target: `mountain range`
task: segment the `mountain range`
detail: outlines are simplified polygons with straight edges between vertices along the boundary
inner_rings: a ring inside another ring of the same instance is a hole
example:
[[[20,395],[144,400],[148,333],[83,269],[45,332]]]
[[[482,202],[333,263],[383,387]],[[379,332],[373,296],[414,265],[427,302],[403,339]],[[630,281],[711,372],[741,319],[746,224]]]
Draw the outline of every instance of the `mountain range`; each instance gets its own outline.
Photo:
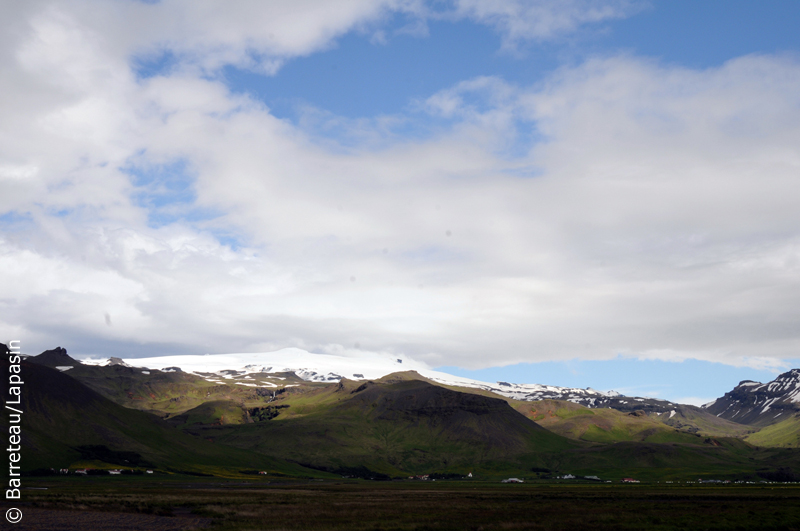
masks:
[[[485,475],[512,473],[545,476],[567,471],[606,478],[626,474],[654,478],[696,476],[757,477],[781,472],[786,478],[800,470],[800,455],[796,449],[800,436],[800,370],[791,370],[770,383],[742,382],[733,390],[703,408],[643,397],[628,397],[615,393],[532,384],[478,382],[430,370],[404,358],[318,355],[292,348],[264,355],[246,354],[78,361],[60,347],[26,359],[23,370],[28,382],[25,387],[27,468],[75,466],[120,466],[127,456],[128,466],[152,466],[161,470],[223,475],[258,468],[274,474],[297,475],[343,474],[364,477],[394,477],[421,473],[462,474],[475,470]]]
[[[656,398],[628,396],[615,392],[537,384],[526,384],[503,382],[489,383],[456,376],[432,370],[410,359],[366,354],[345,357],[310,353],[301,349],[291,348],[268,353],[254,354],[229,354],[194,356],[177,356],[123,360],[116,358],[92,361],[96,365],[135,365],[147,368],[159,368],[163,371],[180,370],[201,376],[210,382],[228,381],[239,385],[275,387],[281,384],[269,378],[270,373],[292,374],[305,382],[336,383],[343,378],[362,380],[379,378],[398,371],[411,370],[433,382],[450,387],[479,389],[507,398],[520,401],[554,400],[571,402],[590,408],[608,408],[624,412],[641,411],[648,413],[667,414],[667,420],[691,410],[701,415],[704,411],[723,419],[746,425],[765,426],[787,419],[800,412],[800,369],[794,369],[765,384],[744,380],[735,389],[716,400],[699,408]]]

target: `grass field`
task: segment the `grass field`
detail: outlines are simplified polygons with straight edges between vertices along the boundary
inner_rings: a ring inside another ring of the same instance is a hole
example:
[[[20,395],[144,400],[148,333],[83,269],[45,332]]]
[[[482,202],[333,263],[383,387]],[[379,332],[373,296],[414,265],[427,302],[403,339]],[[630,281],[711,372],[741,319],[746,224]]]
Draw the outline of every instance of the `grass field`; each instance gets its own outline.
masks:
[[[591,529],[596,530],[661,530],[684,529],[717,530],[800,530],[800,485],[771,484],[722,486],[645,484],[638,485],[553,483],[507,484],[463,481],[288,481],[281,483],[230,481],[173,476],[168,478],[116,478],[108,477],[28,479],[25,485],[48,490],[25,490],[21,506],[24,522],[33,530],[37,513],[60,516],[67,524],[87,515],[118,519],[120,514],[139,515],[143,518],[178,516],[161,519],[163,529],[262,530],[489,530],[528,529],[555,530]]]

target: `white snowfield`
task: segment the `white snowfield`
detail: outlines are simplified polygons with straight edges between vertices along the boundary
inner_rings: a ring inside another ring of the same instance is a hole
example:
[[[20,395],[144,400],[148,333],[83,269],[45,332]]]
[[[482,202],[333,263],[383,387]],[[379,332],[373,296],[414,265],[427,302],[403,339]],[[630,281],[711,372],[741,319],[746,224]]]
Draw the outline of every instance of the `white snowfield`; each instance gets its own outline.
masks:
[[[427,365],[404,356],[395,356],[364,352],[351,353],[345,356],[313,353],[297,348],[286,348],[272,352],[167,356],[146,358],[130,358],[122,360],[126,365],[143,369],[156,369],[161,370],[178,367],[185,372],[201,375],[212,381],[208,376],[213,375],[213,379],[230,378],[233,371],[240,377],[247,374],[264,373],[294,372],[297,376],[307,381],[320,382],[337,382],[343,378],[354,380],[372,380],[396,372],[412,370],[440,384],[483,389],[517,400],[539,400],[547,398],[585,402],[596,398],[621,396],[614,391],[603,392],[592,389],[568,388],[548,385],[499,382],[493,384],[456,376],[430,369]],[[85,359],[82,364],[103,365],[110,363],[110,359]]]

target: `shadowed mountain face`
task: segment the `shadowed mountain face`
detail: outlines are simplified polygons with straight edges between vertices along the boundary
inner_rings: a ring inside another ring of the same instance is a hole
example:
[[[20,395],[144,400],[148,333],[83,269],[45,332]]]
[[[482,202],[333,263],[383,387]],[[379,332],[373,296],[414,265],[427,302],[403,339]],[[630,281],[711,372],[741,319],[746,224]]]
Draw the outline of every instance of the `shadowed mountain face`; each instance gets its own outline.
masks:
[[[58,367],[71,367],[80,366],[82,363],[68,355],[67,350],[61,347],[57,347],[57,348],[45,351],[38,355],[28,358],[28,361],[41,365],[53,368]]]
[[[126,467],[142,466],[209,473],[226,469],[250,468],[257,466],[286,473],[302,474],[306,472],[300,467],[261,455],[254,456],[236,449],[211,444],[180,432],[152,415],[120,406],[62,372],[42,365],[23,361],[21,365],[21,375],[24,382],[21,399],[22,419],[23,470],[42,468],[64,468],[76,463],[97,462]],[[9,360],[3,357],[0,361],[0,371],[7,375],[9,368]],[[50,352],[60,364],[66,354],[56,350]],[[3,414],[2,423],[8,422]]]
[[[742,424],[757,426],[766,426],[786,420],[800,412],[800,369],[793,369],[780,375],[774,380],[766,384],[750,381],[743,381],[734,389],[705,407],[707,411],[719,417]]]

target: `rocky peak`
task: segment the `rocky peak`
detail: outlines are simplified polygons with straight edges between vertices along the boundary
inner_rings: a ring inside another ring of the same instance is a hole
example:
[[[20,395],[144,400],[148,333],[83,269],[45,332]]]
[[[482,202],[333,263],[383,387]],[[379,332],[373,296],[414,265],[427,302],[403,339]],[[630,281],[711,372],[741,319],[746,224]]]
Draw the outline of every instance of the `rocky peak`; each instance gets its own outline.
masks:
[[[793,369],[779,375],[774,381],[763,383],[747,380],[741,381],[734,389],[715,401],[704,406],[709,412],[721,418],[749,425],[767,425],[778,422],[800,410],[800,369]]]
[[[29,361],[50,367],[69,366],[73,366],[81,363],[69,356],[66,349],[59,346],[54,349],[48,350],[43,352],[37,356],[34,356],[28,359]]]

